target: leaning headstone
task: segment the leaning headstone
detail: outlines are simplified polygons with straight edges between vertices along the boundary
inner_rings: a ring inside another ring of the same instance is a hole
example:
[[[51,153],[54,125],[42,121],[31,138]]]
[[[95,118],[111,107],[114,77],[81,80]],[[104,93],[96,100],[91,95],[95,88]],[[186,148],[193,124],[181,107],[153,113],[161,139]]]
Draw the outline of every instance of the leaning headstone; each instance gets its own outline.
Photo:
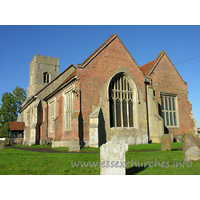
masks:
[[[0,138],[0,149],[4,149],[6,145],[6,138]]]
[[[100,147],[100,169],[100,174],[103,175],[125,175],[126,171],[125,154],[125,153],[128,149],[128,145],[111,141],[104,144],[101,146]]]
[[[193,135],[195,134],[189,133],[184,137],[183,152],[184,161],[188,161],[192,160],[195,161],[200,160],[200,142],[198,136]]]
[[[165,151],[166,150],[172,151],[171,150],[171,138],[170,134],[164,134],[161,138],[161,150]]]

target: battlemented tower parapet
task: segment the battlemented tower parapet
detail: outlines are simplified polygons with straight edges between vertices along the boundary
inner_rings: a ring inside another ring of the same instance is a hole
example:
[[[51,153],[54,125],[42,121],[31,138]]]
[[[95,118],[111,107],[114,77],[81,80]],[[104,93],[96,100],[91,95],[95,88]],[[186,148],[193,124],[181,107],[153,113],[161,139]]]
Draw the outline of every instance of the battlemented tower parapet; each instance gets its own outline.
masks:
[[[39,54],[35,54],[35,55],[30,63],[30,71],[29,82],[29,86],[27,89],[27,98],[34,95],[38,92],[44,87],[48,84],[54,79],[58,76],[59,72],[59,59],[55,57],[55,58],[48,56],[50,57],[48,57],[44,55],[40,56]]]
[[[48,57],[44,55],[40,56],[39,54],[35,54],[35,55],[30,63],[30,68],[32,64],[35,63],[42,63],[46,64],[44,63],[51,65],[49,64],[55,65],[59,65],[59,58],[54,57],[56,58],[54,58],[50,56]]]

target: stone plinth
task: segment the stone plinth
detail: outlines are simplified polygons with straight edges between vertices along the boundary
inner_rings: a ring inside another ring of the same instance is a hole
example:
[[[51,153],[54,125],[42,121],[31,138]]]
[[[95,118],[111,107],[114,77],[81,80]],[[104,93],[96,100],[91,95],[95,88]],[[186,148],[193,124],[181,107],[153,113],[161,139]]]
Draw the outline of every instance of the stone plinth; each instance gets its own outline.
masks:
[[[128,149],[128,145],[111,141],[107,143],[102,145],[100,148],[100,163],[101,161],[100,174],[103,175],[125,175],[126,171],[125,154]]]

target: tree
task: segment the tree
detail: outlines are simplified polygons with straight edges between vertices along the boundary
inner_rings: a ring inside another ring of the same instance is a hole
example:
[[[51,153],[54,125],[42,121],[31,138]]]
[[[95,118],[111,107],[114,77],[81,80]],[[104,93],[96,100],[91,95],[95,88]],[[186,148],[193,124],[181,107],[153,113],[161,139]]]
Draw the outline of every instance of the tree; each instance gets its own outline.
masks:
[[[16,121],[23,102],[26,98],[26,93],[24,89],[17,86],[13,91],[13,94],[9,92],[6,92],[2,94],[0,108],[0,137],[8,137],[9,121]]]
[[[26,91],[24,89],[17,86],[13,91],[13,94],[15,98],[15,102],[17,103],[15,103],[17,107],[17,115],[22,107],[22,103],[25,101],[26,97]]]

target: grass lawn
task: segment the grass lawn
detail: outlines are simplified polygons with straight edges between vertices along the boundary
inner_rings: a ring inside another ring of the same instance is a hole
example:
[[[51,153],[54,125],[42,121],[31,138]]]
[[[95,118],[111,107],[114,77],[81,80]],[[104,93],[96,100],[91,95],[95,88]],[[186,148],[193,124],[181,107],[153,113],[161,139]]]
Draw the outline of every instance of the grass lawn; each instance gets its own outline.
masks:
[[[7,148],[0,150],[0,174],[3,175],[60,175],[64,175],[83,174],[87,175],[92,174],[99,174],[99,168],[91,168],[89,167],[81,168],[72,167],[71,161],[76,162],[81,161],[79,160],[86,161],[99,161],[99,153],[92,154],[88,154],[66,153],[46,153],[34,152]]]
[[[160,150],[161,148],[161,144],[155,143],[150,143],[152,144],[136,145],[130,145],[128,150],[130,151],[135,150]],[[38,148],[53,148],[49,145],[34,145],[30,146],[26,145],[14,145],[17,147],[21,147]],[[100,152],[100,148],[85,147],[80,150],[82,152]],[[182,149],[183,143],[172,143],[172,144],[171,148],[174,149]],[[59,151],[64,151],[68,152],[69,150],[69,148],[67,147],[57,147],[52,149]]]
[[[99,165],[100,157],[99,150],[99,148],[92,148],[86,147],[82,149],[81,148],[81,152],[97,152],[95,153],[48,153],[34,152],[8,148],[0,150],[0,174],[3,175],[71,175],[100,175],[100,169]],[[180,162],[183,165],[183,155],[182,151],[160,151],[160,144],[148,144],[146,145],[139,145],[129,146],[129,150],[126,154],[126,159],[127,167],[126,174],[133,175],[131,174],[144,175],[175,174],[179,174],[183,175],[188,174],[200,174],[200,162],[193,162],[185,163],[184,167],[180,166]],[[86,167],[81,167],[79,162],[79,167],[72,167],[72,162],[78,164],[79,161],[84,162],[89,165]],[[183,143],[172,143],[172,149],[177,149],[182,148]],[[159,151],[135,152],[131,150],[149,150],[156,149]],[[60,147],[58,148],[53,148],[58,151],[68,151],[68,148]],[[41,148],[51,148],[48,146],[35,145],[30,147]],[[93,162],[97,167],[90,167]],[[175,166],[179,163],[179,166]],[[146,167],[143,166],[146,164]]]

